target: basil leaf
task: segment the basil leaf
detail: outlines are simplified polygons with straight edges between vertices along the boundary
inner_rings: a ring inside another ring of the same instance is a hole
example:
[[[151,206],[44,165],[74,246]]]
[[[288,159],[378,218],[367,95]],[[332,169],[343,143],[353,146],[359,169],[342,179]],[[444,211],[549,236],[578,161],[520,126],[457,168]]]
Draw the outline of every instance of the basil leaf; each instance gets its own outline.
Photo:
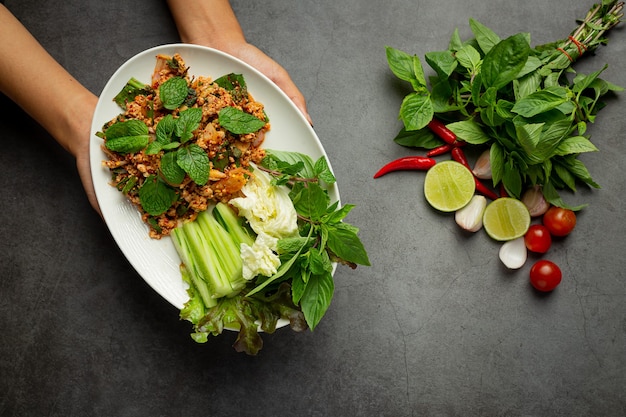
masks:
[[[123,88],[114,98],[114,100],[121,108],[126,109],[126,103],[134,101],[136,96],[141,95],[147,95],[151,94],[151,87],[139,81],[133,77],[126,84]]]
[[[258,118],[235,107],[227,107],[220,110],[218,116],[218,121],[221,126],[232,133],[237,134],[246,134],[255,132],[262,128],[266,123],[265,121]]]
[[[583,136],[575,136],[567,138],[560,142],[555,152],[556,155],[564,156],[570,154],[576,154],[590,152],[595,152],[599,150],[590,140]]]
[[[424,128],[417,130],[408,131],[403,127],[394,139],[396,143],[402,146],[411,147],[430,149],[434,148],[442,144],[441,139],[437,138],[430,129]]]
[[[481,64],[481,57],[479,52],[472,46],[468,44],[466,45],[460,50],[455,55],[457,60],[461,66],[469,70],[472,74],[476,73]]]
[[[555,86],[556,87],[549,87],[539,91],[532,93],[516,102],[511,111],[525,117],[529,118],[556,108],[567,101],[567,89]]]
[[[190,145],[177,149],[176,160],[177,164],[184,170],[195,183],[199,185],[204,185],[208,182],[210,167],[209,158],[205,150],[193,142]]]
[[[368,256],[362,243],[355,232],[355,228],[349,225],[341,223],[323,225],[328,231],[328,237],[327,244],[329,249],[336,255],[348,262],[369,266],[370,262]]]
[[[481,70],[482,78],[482,82],[485,88],[494,87],[498,90],[514,80],[524,67],[528,58],[530,51],[530,47],[527,36],[521,33],[512,36],[496,44],[486,55],[483,60]]]
[[[403,100],[400,110],[400,117],[404,124],[407,131],[419,130],[425,127],[432,119],[434,114],[434,110],[429,95],[426,94],[410,93]]]
[[[312,331],[317,326],[330,305],[334,291],[334,283],[332,274],[327,272],[319,275],[311,275],[308,280],[300,298],[300,305],[309,327]]]
[[[331,171],[328,165],[326,158],[322,156],[316,162],[314,166],[315,172],[315,176],[321,180],[328,185],[336,183],[336,179]]]
[[[388,64],[392,72],[400,79],[409,82],[416,91],[426,87],[426,81],[420,59],[415,55],[410,55],[405,52],[399,50],[391,47],[386,47],[386,55]]]
[[[153,216],[157,216],[162,214],[167,211],[176,200],[177,196],[175,191],[156,176],[152,175],[145,180],[138,193],[139,195],[141,206],[145,212]]]
[[[187,82],[184,78],[176,76],[178,77],[171,77],[159,86],[159,96],[164,108],[169,110],[173,110],[179,107],[186,100],[188,93],[188,87]]]
[[[148,128],[142,121],[133,119],[125,121],[117,122],[110,126],[105,133],[106,137],[105,146],[112,151],[124,154],[137,152],[145,148],[149,142]]]
[[[458,62],[455,58],[451,51],[438,51],[436,52],[430,52],[425,55],[425,59],[428,64],[435,70],[440,77],[447,78],[453,73],[457,66]]]
[[[244,77],[240,74],[230,73],[218,78],[213,82],[221,87],[229,91],[232,91],[239,87],[244,90],[246,89],[246,83]]]
[[[466,120],[462,121],[450,123],[446,126],[460,139],[466,142],[473,144],[482,144],[487,142],[491,139],[482,129],[477,123],[472,120]]]
[[[330,200],[326,191],[319,185],[315,183],[310,183],[306,186],[300,185],[292,189],[294,207],[299,214],[304,217],[316,221],[320,220],[325,213]]]
[[[481,23],[471,18],[470,17],[469,24],[471,29],[480,47],[484,54],[486,54],[492,49],[494,45],[498,44],[501,40],[499,36],[494,32],[490,29]]]

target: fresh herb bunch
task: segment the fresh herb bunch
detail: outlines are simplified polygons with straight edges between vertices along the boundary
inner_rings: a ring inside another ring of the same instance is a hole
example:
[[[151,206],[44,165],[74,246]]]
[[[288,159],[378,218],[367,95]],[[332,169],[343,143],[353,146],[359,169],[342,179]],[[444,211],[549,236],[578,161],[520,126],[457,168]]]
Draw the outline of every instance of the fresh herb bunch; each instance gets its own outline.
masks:
[[[275,330],[279,319],[287,319],[293,331],[313,330],[320,322],[330,305],[334,294],[333,263],[339,263],[355,268],[359,265],[370,266],[368,255],[358,235],[359,229],[343,221],[355,205],[344,205],[340,207],[338,201],[332,202],[327,189],[336,182],[324,156],[314,161],[307,155],[296,152],[268,150],[259,168],[273,176],[273,185],[284,185],[290,188],[290,196],[298,216],[299,236],[279,239],[277,250],[281,263],[275,274],[269,277],[260,276],[251,281],[234,296],[222,297],[210,305],[203,299],[201,289],[183,267],[183,277],[190,286],[189,291],[190,299],[181,312],[181,318],[188,320],[194,325],[193,339],[200,343],[206,342],[209,335],[220,335],[224,328],[237,328],[239,332],[234,348],[238,351],[253,355],[257,354],[263,344],[258,328],[269,334]]]
[[[600,99],[608,93],[624,89],[599,78],[607,66],[587,75],[576,73],[571,66],[578,58],[607,42],[605,33],[621,21],[624,2],[604,0],[592,7],[580,24],[566,39],[532,48],[529,34],[521,33],[502,39],[489,28],[473,19],[468,21],[474,37],[462,42],[457,29],[453,33],[447,50],[428,52],[424,59],[435,72],[427,81],[420,58],[390,47],[386,48],[387,60],[392,71],[399,79],[409,82],[414,90],[403,99],[399,115],[404,125],[394,140],[400,145],[432,149],[442,144],[426,126],[435,116],[448,123],[447,127],[468,144],[489,149],[493,186],[503,185],[509,195],[519,198],[524,190],[534,185],[541,185],[547,202],[579,211],[584,205],[570,207],[560,198],[559,190],[568,189],[576,192],[576,183],[580,181],[592,187],[599,187],[578,157],[582,153],[598,150],[585,134],[589,123],[594,123],[597,112],[605,106]]]

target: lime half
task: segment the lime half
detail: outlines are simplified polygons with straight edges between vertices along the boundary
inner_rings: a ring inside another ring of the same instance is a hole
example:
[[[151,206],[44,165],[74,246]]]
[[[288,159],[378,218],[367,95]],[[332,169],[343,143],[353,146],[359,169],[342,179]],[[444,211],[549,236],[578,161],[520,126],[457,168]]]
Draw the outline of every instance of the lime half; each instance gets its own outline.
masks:
[[[450,212],[458,210],[468,204],[475,192],[475,183],[473,175],[465,166],[453,160],[439,162],[427,171],[424,182],[424,190],[425,198],[432,207],[443,212]]]
[[[492,238],[499,241],[507,241],[515,239],[525,235],[530,225],[531,219],[529,212],[524,203],[516,199],[507,197],[497,199],[490,203],[485,209],[483,216],[483,225],[488,235]]]

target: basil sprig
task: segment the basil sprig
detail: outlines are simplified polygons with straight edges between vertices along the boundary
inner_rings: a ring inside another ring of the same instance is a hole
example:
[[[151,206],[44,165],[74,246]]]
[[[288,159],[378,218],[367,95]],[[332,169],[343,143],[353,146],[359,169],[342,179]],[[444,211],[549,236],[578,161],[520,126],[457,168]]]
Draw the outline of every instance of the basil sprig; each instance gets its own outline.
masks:
[[[576,73],[572,68],[573,61],[584,52],[588,53],[607,40],[602,36],[620,20],[621,7],[616,1],[604,1],[601,6],[592,8],[586,20],[566,40],[531,48],[529,33],[519,33],[503,39],[486,26],[472,19],[469,23],[474,37],[466,41],[461,40],[458,30],[453,31],[447,50],[425,53],[425,60],[435,74],[427,79],[420,58],[391,47],[385,48],[389,67],[396,77],[409,83],[412,88],[401,103],[399,116],[404,125],[394,140],[400,145],[430,149],[442,144],[426,126],[435,116],[448,123],[447,127],[466,143],[490,150],[493,186],[502,184],[510,196],[519,198],[524,190],[533,185],[541,185],[546,199],[552,204],[577,210],[585,205],[570,207],[560,197],[559,190],[566,189],[576,192],[576,183],[580,182],[595,188],[599,187],[578,157],[581,153],[598,151],[586,134],[587,125],[594,122],[598,111],[604,107],[602,96],[624,89],[599,78],[607,66],[589,74]]]

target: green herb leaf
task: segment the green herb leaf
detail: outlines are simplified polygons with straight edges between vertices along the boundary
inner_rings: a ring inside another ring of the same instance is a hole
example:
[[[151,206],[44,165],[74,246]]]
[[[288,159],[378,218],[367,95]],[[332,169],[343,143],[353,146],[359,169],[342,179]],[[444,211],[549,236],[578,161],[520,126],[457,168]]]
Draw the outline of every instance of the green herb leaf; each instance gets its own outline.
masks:
[[[145,148],[149,142],[148,128],[142,121],[133,119],[114,123],[108,128],[105,133],[106,140],[105,145],[109,150],[124,154],[137,152]]]
[[[426,81],[420,59],[415,55],[410,55],[397,49],[390,47],[386,47],[387,62],[392,72],[400,79],[410,83],[415,91],[420,91],[426,88]]]
[[[486,143],[490,140],[489,136],[485,134],[480,125],[472,120],[462,120],[464,121],[453,122],[448,124],[447,127],[449,129],[460,139],[468,143],[475,144],[481,144]]]
[[[425,127],[432,119],[434,115],[434,111],[429,95],[425,94],[411,93],[406,96],[401,104],[400,113],[400,117],[404,123],[405,128],[410,131],[415,130],[419,130]]]
[[[177,196],[176,192],[170,187],[156,176],[152,175],[147,178],[139,190],[139,195],[141,206],[145,212],[153,216],[157,216],[162,214],[169,209],[176,200]]]
[[[173,110],[177,108],[182,104],[183,104],[188,94],[188,86],[187,82],[184,78],[176,76],[168,79],[159,86],[159,96],[164,107],[169,110]]]
[[[193,143],[178,149],[176,153],[176,162],[189,176],[196,184],[203,185],[208,182],[210,167],[209,157],[204,149],[194,143]]]
[[[195,108],[189,108],[179,113],[179,117],[176,119],[174,133],[180,138],[180,142],[184,143],[193,138],[193,132],[198,128],[201,121],[203,113],[201,108],[193,107]]]
[[[458,63],[451,51],[439,51],[435,52],[430,52],[425,55],[425,59],[428,64],[435,70],[440,77],[447,79],[453,72],[457,68]]]
[[[295,209],[300,215],[313,221],[319,221],[326,212],[330,200],[326,191],[321,186],[316,183],[310,183],[305,186],[300,183],[298,183],[293,189],[291,193]]]
[[[161,157],[160,170],[162,175],[166,182],[171,185],[175,186],[180,185],[183,181],[185,177],[186,173],[177,162],[177,152],[167,152]]]
[[[370,262],[364,247],[357,235],[354,227],[343,223],[337,223],[324,225],[328,232],[328,239],[327,244],[331,251],[338,256],[346,261],[357,264],[369,266]]]
[[[492,48],[501,41],[500,37],[494,32],[489,28],[474,19],[470,18],[469,23],[471,29],[480,47],[484,54],[486,54],[491,51]]]
[[[483,60],[481,70],[482,78],[482,82],[485,88],[493,87],[499,89],[503,87],[514,80],[524,67],[528,58],[530,51],[530,47],[526,34],[516,34],[496,44],[486,55]]]
[[[258,118],[235,107],[227,107],[220,110],[218,116],[219,124],[224,128],[234,134],[244,134],[253,133],[265,126],[266,122]]]
[[[583,136],[575,136],[567,138],[560,142],[555,152],[556,155],[565,156],[563,155],[576,154],[590,152],[595,152],[599,150],[590,140]]]
[[[150,86],[141,82],[133,77],[126,84],[120,92],[114,97],[114,101],[123,109],[126,110],[126,103],[134,101],[136,96],[141,95],[148,96],[146,95],[152,94],[152,90]]]
[[[330,169],[326,158],[322,155],[316,162],[314,166],[315,172],[315,176],[321,180],[325,183],[329,185],[336,183],[336,179]]]
[[[402,146],[429,149],[434,148],[442,144],[441,139],[437,138],[430,129],[426,128],[421,128],[423,129],[409,131],[402,127],[400,131],[394,139],[394,142]]]
[[[515,103],[511,111],[525,117],[529,118],[556,108],[564,103],[568,100],[567,91],[564,87],[554,86],[556,87],[549,87],[539,91],[534,92],[519,100]]]
[[[334,293],[334,282],[331,273],[325,273],[323,274],[310,276],[300,299],[300,304],[308,325],[312,331],[317,326],[329,307]]]

